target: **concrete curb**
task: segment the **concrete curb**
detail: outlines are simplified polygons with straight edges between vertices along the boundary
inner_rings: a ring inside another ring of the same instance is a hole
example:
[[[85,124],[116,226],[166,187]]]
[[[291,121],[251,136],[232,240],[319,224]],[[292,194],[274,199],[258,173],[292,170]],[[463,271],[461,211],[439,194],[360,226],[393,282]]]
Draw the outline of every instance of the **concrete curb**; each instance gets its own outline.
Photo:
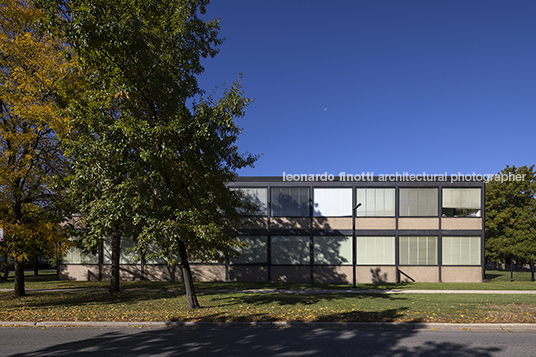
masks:
[[[283,321],[277,322],[195,322],[191,321],[185,322],[138,322],[104,321],[46,321],[38,322],[16,321],[0,321],[0,327],[39,327],[43,328],[52,327],[108,327],[131,328],[198,328],[202,327],[209,328],[253,328],[276,329],[286,328],[301,329],[348,329],[371,330],[407,330],[430,331],[460,331],[489,332],[491,331],[536,333],[536,324],[511,324],[499,323],[495,324],[487,323],[462,324],[450,323],[394,323],[372,322],[368,323],[352,322],[287,322]]]

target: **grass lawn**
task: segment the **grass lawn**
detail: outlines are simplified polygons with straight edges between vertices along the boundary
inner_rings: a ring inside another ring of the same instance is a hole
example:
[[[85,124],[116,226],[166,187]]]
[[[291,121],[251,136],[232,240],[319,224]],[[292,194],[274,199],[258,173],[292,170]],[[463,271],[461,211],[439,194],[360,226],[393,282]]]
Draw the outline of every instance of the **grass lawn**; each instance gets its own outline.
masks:
[[[372,284],[357,284],[357,289],[408,289],[431,290],[536,290],[536,282],[530,282],[531,276],[530,272],[514,272],[514,281],[510,281],[510,272],[502,271],[486,271],[487,283],[394,283]],[[351,288],[351,284],[318,284],[296,283],[266,282],[195,282],[196,290],[233,290],[256,289],[331,289],[338,290]],[[56,280],[55,271],[40,271],[39,276],[35,277],[31,271],[26,272],[25,285],[27,289],[66,289],[70,288],[109,289],[109,281],[82,281]],[[180,282],[152,281],[124,281],[120,283],[122,289],[183,289],[185,285]],[[0,281],[0,289],[14,289],[14,275],[12,271],[8,281]]]
[[[410,294],[348,294],[340,293],[318,294],[279,294],[214,293],[198,292],[198,298],[202,308],[195,310],[187,310],[185,295],[176,293],[130,291],[124,292],[117,296],[111,296],[103,292],[73,291],[67,292],[32,293],[22,298],[16,298],[10,293],[0,293],[0,320],[23,321],[221,321],[347,321],[370,322],[512,322],[536,323],[536,305],[533,295],[524,295]]]
[[[184,293],[144,291],[142,289],[180,289],[184,286],[180,283],[160,282],[122,282],[122,289],[138,289],[134,291],[125,291],[114,297],[102,291],[89,291],[29,292],[28,296],[16,299],[11,292],[0,292],[0,320],[9,321],[204,321],[347,321],[370,322],[511,322],[536,323],[536,295],[460,294],[348,294],[337,292],[337,289],[347,289],[349,285],[326,285],[267,283],[196,283],[198,298],[202,308],[195,310],[187,309]],[[536,284],[529,281],[510,282],[509,271],[506,276],[499,274],[488,283],[476,284],[429,284],[419,283],[407,284],[359,285],[360,288],[456,289],[505,289],[536,290]],[[53,272],[42,272],[40,277],[27,276],[27,288],[107,288],[110,282],[85,282],[55,281]],[[226,292],[211,292],[212,289],[227,289],[232,290],[257,288],[332,288],[335,292],[323,294],[293,294]],[[13,288],[13,281],[0,283],[0,288]]]

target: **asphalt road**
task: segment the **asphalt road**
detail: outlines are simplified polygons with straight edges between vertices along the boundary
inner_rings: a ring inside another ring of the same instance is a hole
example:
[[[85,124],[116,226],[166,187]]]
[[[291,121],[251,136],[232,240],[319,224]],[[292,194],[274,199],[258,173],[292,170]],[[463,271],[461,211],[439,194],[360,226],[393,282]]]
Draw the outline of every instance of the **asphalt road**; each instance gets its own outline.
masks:
[[[536,356],[536,332],[470,331],[400,330],[332,328],[279,328],[200,326],[192,327],[0,327],[0,357],[15,356],[35,357],[52,356],[97,356],[101,357],[114,356],[249,356],[387,356],[391,357],[458,356],[476,357],[499,356]]]

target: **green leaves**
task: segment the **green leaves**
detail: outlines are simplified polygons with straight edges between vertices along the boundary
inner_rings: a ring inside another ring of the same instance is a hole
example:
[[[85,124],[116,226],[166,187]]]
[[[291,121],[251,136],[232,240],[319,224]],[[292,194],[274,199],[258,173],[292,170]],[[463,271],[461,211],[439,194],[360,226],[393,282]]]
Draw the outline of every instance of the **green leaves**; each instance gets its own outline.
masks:
[[[67,147],[72,161],[70,194],[78,206],[88,230],[85,241],[94,243],[120,231],[123,239],[133,239],[141,250],[157,245],[163,255],[173,261],[175,252],[184,244],[190,255],[202,261],[217,260],[234,252],[233,247],[240,244],[228,233],[239,225],[239,207],[244,205],[237,192],[227,189],[226,183],[234,179],[236,170],[254,164],[256,156],[240,153],[236,144],[240,130],[234,119],[244,117],[244,109],[251,101],[245,97],[238,82],[223,92],[221,99],[205,98],[196,78],[203,72],[201,58],[215,56],[222,41],[218,36],[218,20],[205,22],[197,16],[199,12],[204,13],[208,0],[180,0],[57,0],[37,2],[48,11],[48,22],[73,48],[87,81],[72,100],[69,110],[73,118]]]
[[[529,167],[523,166],[518,168],[507,166],[500,174],[515,174],[524,175],[522,180],[511,180],[503,182],[497,181],[491,181],[486,184],[486,256],[493,261],[501,260],[506,258],[521,259],[534,262],[536,258],[536,235],[535,194],[536,187],[534,165]]]

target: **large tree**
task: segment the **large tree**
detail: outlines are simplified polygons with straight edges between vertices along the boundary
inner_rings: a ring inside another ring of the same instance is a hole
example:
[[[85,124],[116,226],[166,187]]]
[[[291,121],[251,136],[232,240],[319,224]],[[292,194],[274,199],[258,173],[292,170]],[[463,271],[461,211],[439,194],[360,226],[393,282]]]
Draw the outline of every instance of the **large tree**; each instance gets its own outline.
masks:
[[[84,239],[87,245],[95,245],[105,237],[112,238],[112,275],[110,292],[119,292],[119,256],[121,239],[133,239],[143,252],[150,245],[158,245],[160,255],[173,261],[174,252],[178,252],[190,308],[198,307],[189,266],[189,259],[220,260],[239,243],[228,233],[238,224],[239,216],[237,208],[243,205],[237,192],[228,189],[225,184],[235,178],[235,170],[253,164],[256,158],[248,154],[240,154],[235,143],[241,130],[233,120],[241,116],[250,100],[244,97],[237,82],[225,90],[219,100],[204,96],[195,78],[204,71],[200,62],[203,57],[216,55],[222,40],[218,38],[218,20],[204,21],[199,17],[209,2],[205,0],[58,0],[41,2],[41,6],[48,9],[57,34],[69,42],[85,71],[89,86],[72,102],[73,127],[69,154],[73,159],[71,194],[78,198],[83,219],[89,230]],[[65,21],[57,21],[59,13],[63,13]]]
[[[59,228],[57,218],[50,206],[59,193],[50,180],[64,175],[66,167],[57,134],[67,129],[67,121],[60,114],[65,90],[62,86],[63,80],[72,75],[70,63],[63,55],[66,48],[63,43],[39,32],[34,24],[41,18],[41,13],[24,0],[3,0],[0,4],[0,225],[5,231],[5,240],[0,249],[13,258],[15,267],[15,295],[20,296],[25,295],[23,263],[33,257],[36,250],[53,258],[62,252],[57,249],[64,238]]]
[[[536,201],[534,196],[536,192],[534,165],[529,167],[525,166],[520,167],[508,166],[497,175],[508,180],[490,180],[486,185],[486,257],[492,261],[500,261],[506,259],[521,259],[532,263],[536,261]]]

